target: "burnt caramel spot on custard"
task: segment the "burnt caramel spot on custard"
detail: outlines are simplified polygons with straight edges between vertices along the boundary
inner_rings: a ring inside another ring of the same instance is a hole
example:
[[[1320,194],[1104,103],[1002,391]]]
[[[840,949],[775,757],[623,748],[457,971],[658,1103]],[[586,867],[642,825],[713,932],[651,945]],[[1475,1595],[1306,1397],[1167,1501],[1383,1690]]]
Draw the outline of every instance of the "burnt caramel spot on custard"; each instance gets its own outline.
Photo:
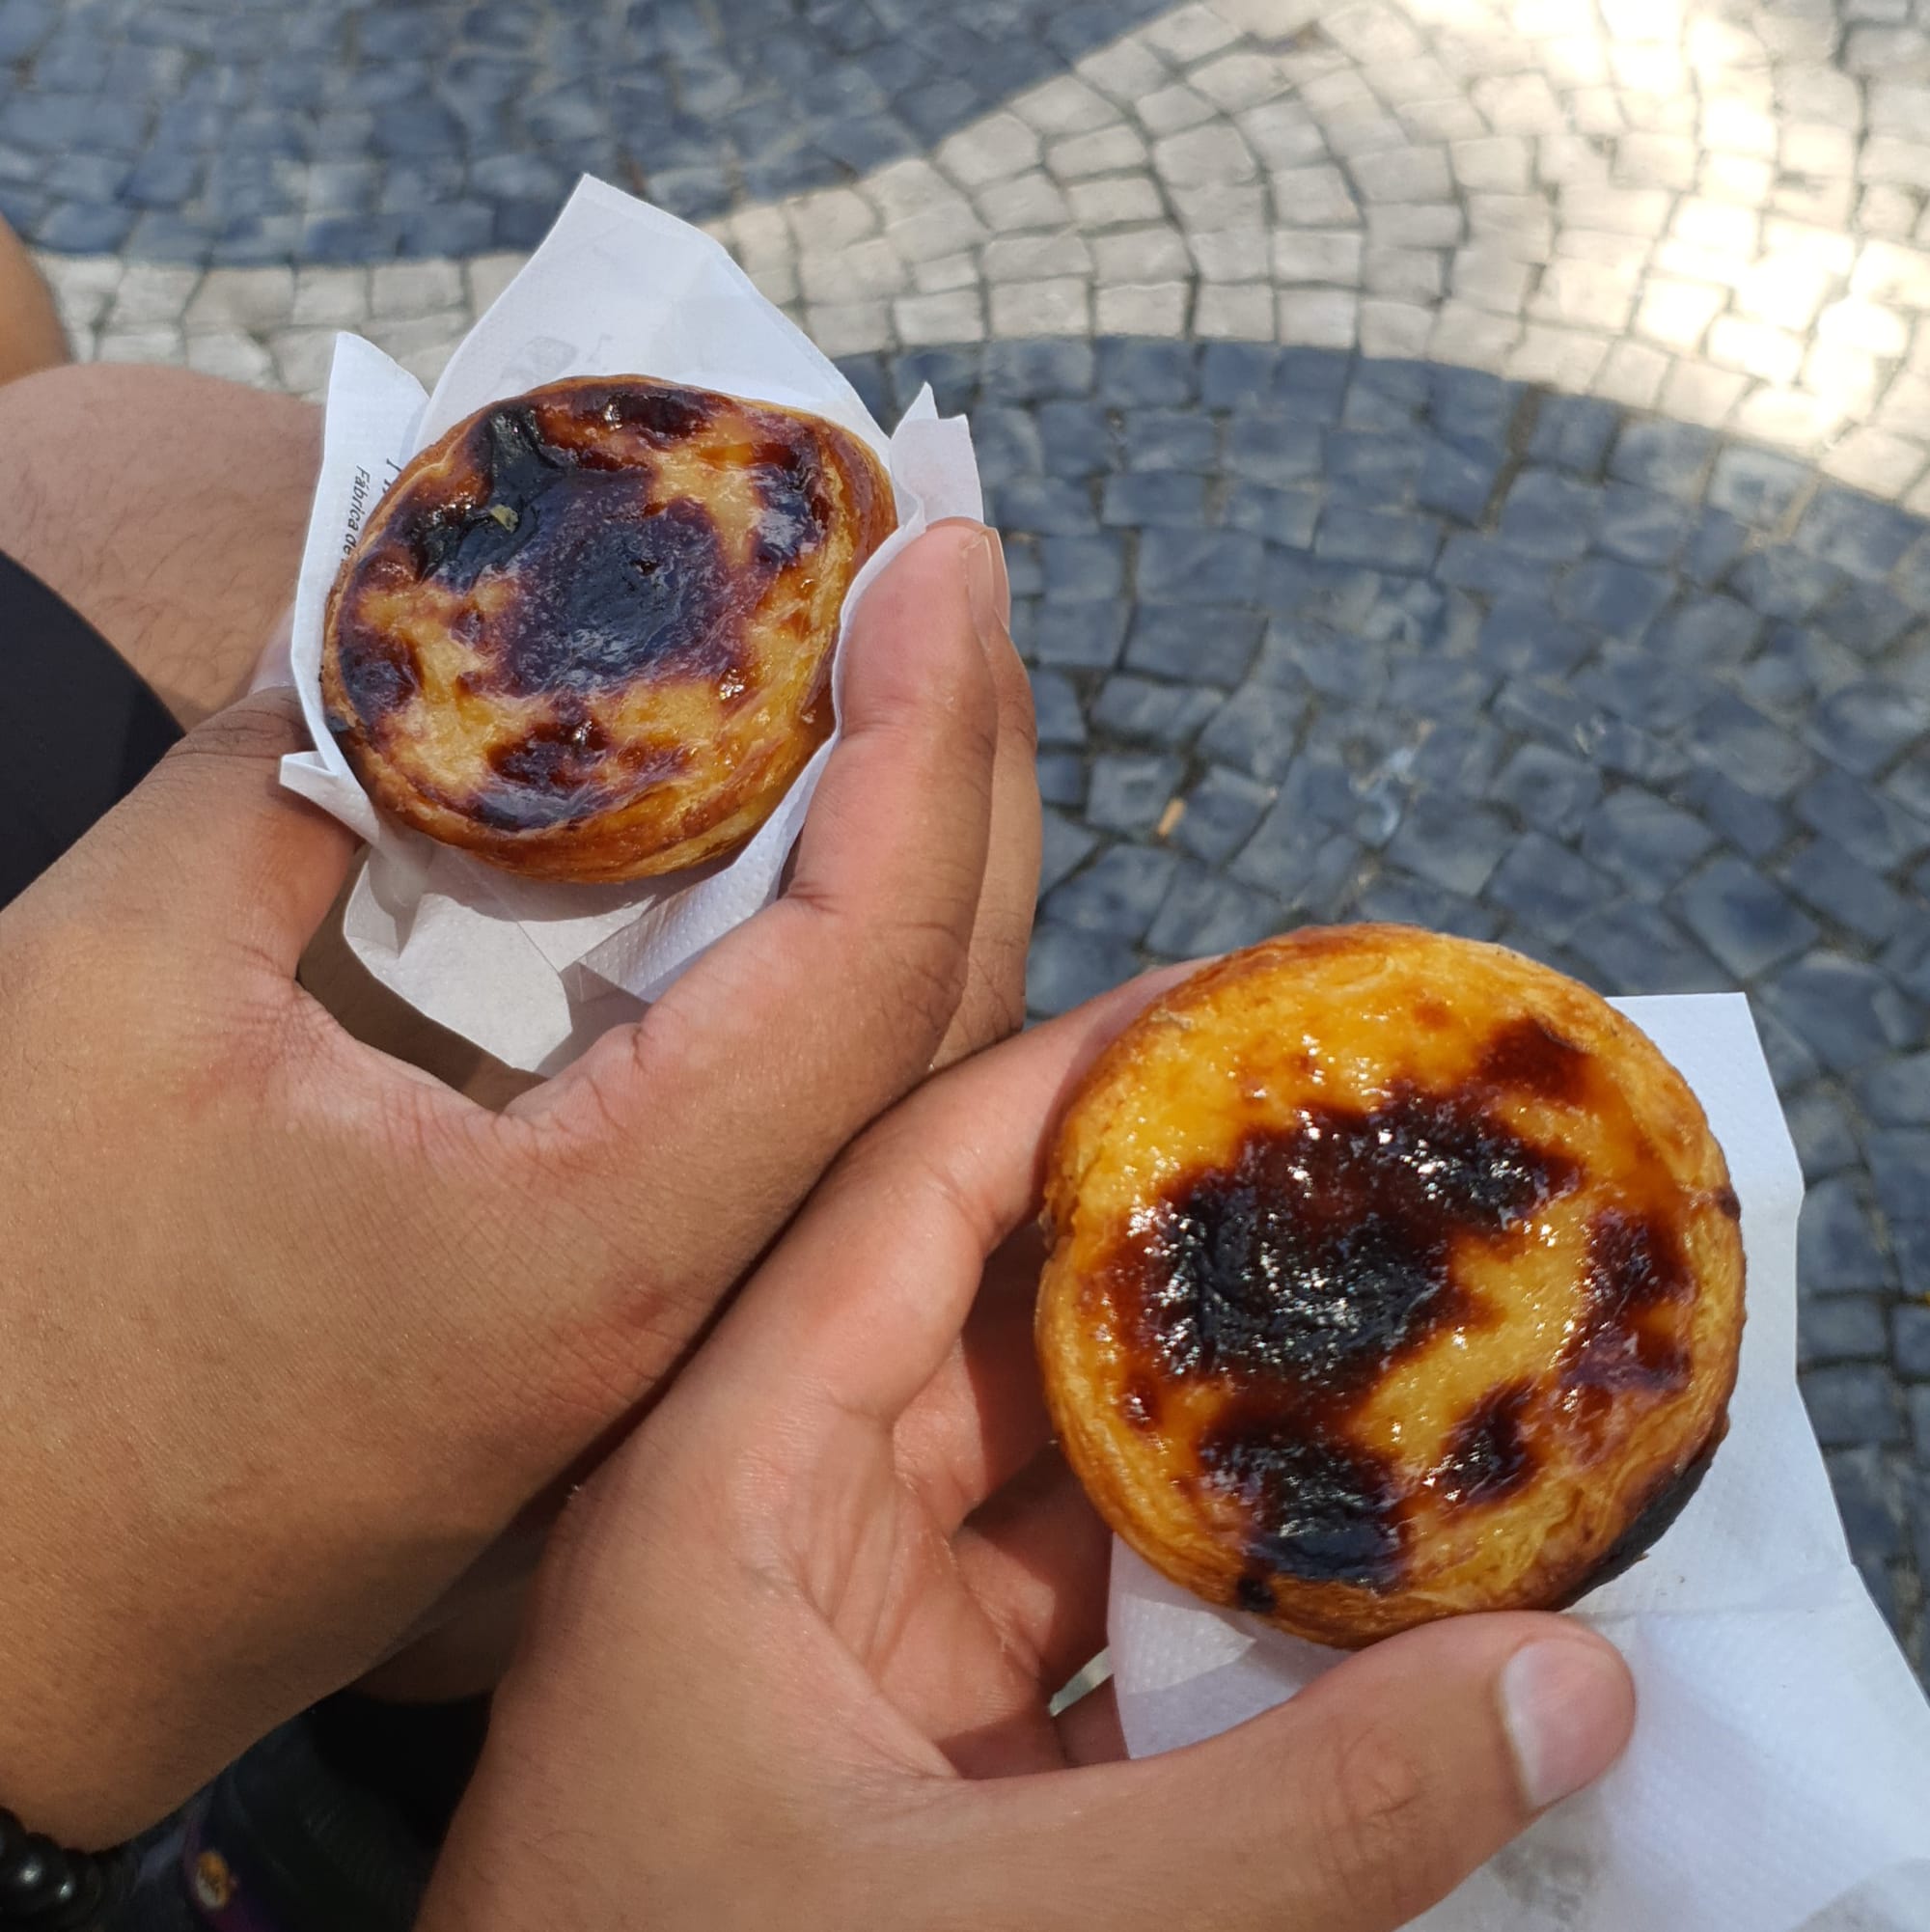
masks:
[[[1390,1361],[1446,1322],[1469,1312],[1448,1270],[1452,1242],[1464,1233],[1499,1238],[1578,1181],[1578,1172],[1563,1155],[1532,1146],[1466,1095],[1441,1097],[1403,1087],[1371,1112],[1307,1108],[1290,1129],[1251,1131],[1228,1166],[1181,1177],[1154,1213],[1136,1299],[1142,1340],[1168,1373],[1267,1373],[1337,1394],[1373,1380]]]
[[[1490,1392],[1453,1432],[1446,1450],[1428,1478],[1429,1485],[1448,1504],[1476,1504],[1497,1501],[1519,1490],[1534,1474],[1535,1458],[1522,1432],[1522,1418],[1533,1394],[1533,1384],[1522,1382]]]
[[[597,415],[609,425],[636,432],[648,440],[669,446],[699,434],[715,420],[721,400],[708,393],[668,386],[649,390],[619,389],[584,399],[584,411]]]
[[[1269,1580],[1248,1571],[1240,1576],[1235,1587],[1235,1600],[1238,1608],[1251,1614],[1265,1615],[1274,1609],[1274,1595]]]
[[[1389,1366],[1440,1330],[1479,1316],[1452,1275],[1453,1248],[1462,1240],[1506,1241],[1542,1206],[1578,1185],[1581,1172],[1564,1154],[1531,1145],[1482,1104],[1492,1090],[1478,1082],[1445,1095],[1397,1087],[1374,1109],[1304,1108],[1290,1127],[1250,1130],[1227,1164],[1176,1176],[1113,1264],[1111,1291],[1121,1327],[1158,1374],[1225,1382],[1228,1403],[1197,1444],[1201,1482],[1245,1506],[1249,1562],[1267,1572],[1391,1589],[1401,1580],[1403,1485],[1392,1468],[1348,1440],[1348,1423]],[[1469,1440],[1467,1482],[1494,1485],[1508,1476],[1510,1416],[1496,1412],[1479,1441]]]
[[[1740,1222],[1742,1212],[1740,1201],[1732,1187],[1725,1184],[1716,1190],[1712,1198],[1713,1204],[1719,1212],[1731,1221]]]
[[[1398,1586],[1402,1575],[1402,1488],[1390,1466],[1354,1447],[1305,1433],[1299,1420],[1285,1418],[1265,1398],[1236,1403],[1199,1442],[1200,1466],[1213,1487],[1239,1500],[1249,1514],[1246,1557],[1254,1576],[1285,1575],[1307,1582],[1354,1584],[1384,1591]]]
[[[704,506],[684,498],[653,510],[648,503],[648,481],[630,473],[612,473],[577,489],[560,484],[540,508],[542,532],[523,555],[521,592],[492,625],[502,686],[519,692],[592,691],[657,674],[722,677],[737,666],[742,615],[733,609],[731,577],[714,519]]]
[[[1587,1084],[1588,1055],[1533,1015],[1525,1015],[1498,1030],[1485,1048],[1479,1065],[1479,1077],[1495,1086],[1550,1100],[1572,1102],[1582,1097]]]
[[[773,569],[786,568],[822,543],[831,522],[832,509],[825,485],[821,456],[814,444],[796,438],[769,442],[759,447],[750,472],[762,509],[753,542],[758,562]]]
[[[1627,1390],[1671,1393],[1687,1385],[1691,1367],[1687,1349],[1657,1311],[1693,1297],[1693,1279],[1676,1230],[1658,1215],[1631,1213],[1612,1206],[1597,1213],[1589,1228],[1581,1317],[1563,1354],[1562,1378],[1568,1389],[1612,1394]]]

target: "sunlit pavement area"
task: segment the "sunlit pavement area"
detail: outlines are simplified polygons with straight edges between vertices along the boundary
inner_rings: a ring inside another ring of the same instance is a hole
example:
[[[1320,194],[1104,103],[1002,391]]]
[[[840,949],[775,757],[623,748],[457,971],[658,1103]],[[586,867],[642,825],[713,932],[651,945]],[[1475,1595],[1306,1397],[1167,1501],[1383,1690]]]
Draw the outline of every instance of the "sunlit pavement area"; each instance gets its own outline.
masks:
[[[1611,991],[1749,990],[1810,1181],[1803,1239],[1804,1384],[1864,1575],[1922,1666],[1930,1544],[1930,0],[1804,6],[1239,0],[1182,6],[866,0],[505,5],[0,0],[0,207],[40,249],[80,354],[169,362],[313,395],[338,327],[361,330],[427,378],[588,169],[711,227],[889,417],[925,380],[974,418],[1038,697],[1048,839],[1031,1004],[1054,1012],[1150,961],[1229,947],[1308,920],[1392,916],[1506,940]]]

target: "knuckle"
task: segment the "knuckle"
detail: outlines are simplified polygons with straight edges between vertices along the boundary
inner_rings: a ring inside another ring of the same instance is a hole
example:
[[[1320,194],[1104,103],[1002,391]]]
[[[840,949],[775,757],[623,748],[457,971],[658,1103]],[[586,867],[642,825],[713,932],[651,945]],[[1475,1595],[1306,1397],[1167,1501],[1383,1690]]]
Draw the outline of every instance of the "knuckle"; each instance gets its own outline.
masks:
[[[179,772],[197,759],[209,757],[269,762],[300,748],[304,740],[297,697],[290,690],[274,690],[252,695],[207,719],[172,747],[160,764],[163,771]]]
[[[1329,1776],[1316,1787],[1325,1790],[1323,1828],[1315,1838],[1324,1883],[1332,1895],[1392,1904],[1412,1896],[1418,1879],[1423,1881],[1434,1863],[1427,1819],[1425,1772],[1410,1742],[1392,1725],[1375,1723],[1351,1730],[1333,1749]]]

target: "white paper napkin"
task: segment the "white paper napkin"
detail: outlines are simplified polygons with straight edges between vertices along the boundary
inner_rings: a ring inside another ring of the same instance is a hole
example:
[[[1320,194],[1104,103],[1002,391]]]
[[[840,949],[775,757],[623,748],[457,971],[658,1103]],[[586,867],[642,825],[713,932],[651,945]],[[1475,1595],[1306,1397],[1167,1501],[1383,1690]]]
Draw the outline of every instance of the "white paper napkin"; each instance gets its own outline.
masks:
[[[1704,1105],[1742,1202],[1749,1312],[1729,1432],[1696,1496],[1642,1562],[1590,1595],[1572,1613],[1618,1645],[1638,1680],[1640,1717],[1629,1754],[1596,1789],[1568,1802],[1415,1924],[1418,1932],[1918,1932],[1930,1926],[1930,1709],[1854,1568],[1795,1378],[1795,1254],[1802,1177],[1745,1000],[1739,995],[1617,1001],[1683,1073]],[[1285,1699],[1343,1656],[1203,1605],[1116,1544],[1110,1608],[1111,1655],[1128,1750],[1144,1756],[1209,1736]]]
[[[771,900],[832,746],[823,747],[755,839],[729,863],[666,880],[615,888],[520,880],[381,817],[326,731],[319,689],[323,610],[343,559],[401,466],[456,423],[492,401],[565,376],[641,374],[810,410],[859,434],[890,463],[900,527],[865,567],[845,603],[844,626],[878,572],[932,521],[983,515],[982,498],[965,420],[940,420],[927,389],[889,439],[839,372],[704,234],[599,181],[584,179],[539,249],[457,348],[432,395],[368,342],[339,337],[327,398],[323,455],[293,612],[292,665],[315,750],[284,759],[282,782],[334,814],[372,846],[345,912],[345,935],[369,971],[420,1010],[520,1069],[553,1072],[603,1031],[657,997],[714,942]]]

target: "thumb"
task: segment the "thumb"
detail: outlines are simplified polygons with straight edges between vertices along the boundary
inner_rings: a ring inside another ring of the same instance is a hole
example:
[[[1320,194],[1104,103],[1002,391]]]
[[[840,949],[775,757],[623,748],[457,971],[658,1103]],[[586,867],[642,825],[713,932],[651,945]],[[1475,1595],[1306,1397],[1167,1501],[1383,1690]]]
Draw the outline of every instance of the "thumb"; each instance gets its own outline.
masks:
[[[59,893],[78,896],[96,917],[106,908],[123,936],[164,935],[172,955],[239,947],[289,977],[338,893],[357,844],[351,832],[280,785],[281,757],[307,749],[309,740],[292,689],[258,690],[204,722],[176,745],[142,784],[93,830],[44,882]]]
[[[1634,1719],[1634,1688],[1625,1664],[1608,1642],[1556,1616],[1494,1615],[1446,1620],[1401,1636],[1349,1660],[1284,1706],[1206,1742],[1163,1756],[978,1787],[1013,1836],[1013,1850],[971,1861],[1026,1904],[1016,1913],[989,1902],[980,1921],[1021,1927],[1092,1923],[1126,1932],[1392,1932],[1438,1901],[1553,1804],[1601,1776],[1625,1748]]]

